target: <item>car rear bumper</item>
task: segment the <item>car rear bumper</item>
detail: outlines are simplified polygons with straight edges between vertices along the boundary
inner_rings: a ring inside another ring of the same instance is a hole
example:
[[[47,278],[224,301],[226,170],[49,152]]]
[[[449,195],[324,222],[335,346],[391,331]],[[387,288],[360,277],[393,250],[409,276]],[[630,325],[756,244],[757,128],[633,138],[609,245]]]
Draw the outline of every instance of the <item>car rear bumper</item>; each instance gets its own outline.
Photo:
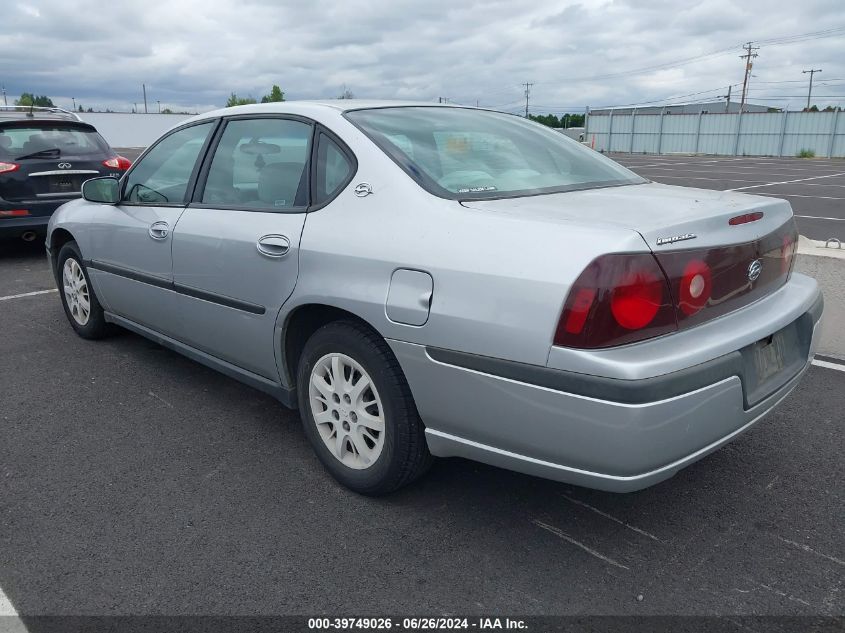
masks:
[[[611,379],[488,359],[493,362],[485,367],[430,347],[389,340],[407,377],[426,430],[430,450],[436,456],[459,456],[538,476],[622,493],[647,487],[665,479],[728,442],[766,415],[797,386],[815,351],[823,307],[821,295],[814,281],[801,277],[790,291],[758,302],[757,310],[784,310],[777,302],[791,302],[790,310],[801,309],[792,326],[800,332],[797,361],[787,365],[774,382],[757,386],[742,362],[743,348],[679,371],[637,380]],[[509,375],[498,362],[512,367]],[[770,335],[782,328],[773,326]]]
[[[24,209],[28,210],[30,215],[18,217],[0,217],[0,237],[18,237],[29,231],[35,231],[41,233],[46,232],[47,226],[52,215],[61,205],[76,198],[72,198],[53,199],[46,201],[30,201],[12,202],[0,199],[0,211]]]

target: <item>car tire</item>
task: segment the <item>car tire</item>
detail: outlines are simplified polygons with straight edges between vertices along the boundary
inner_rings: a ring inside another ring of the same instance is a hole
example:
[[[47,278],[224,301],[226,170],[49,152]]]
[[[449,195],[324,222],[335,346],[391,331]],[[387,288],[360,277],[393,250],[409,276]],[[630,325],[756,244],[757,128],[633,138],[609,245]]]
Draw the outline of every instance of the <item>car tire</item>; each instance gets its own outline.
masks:
[[[409,387],[397,360],[383,338],[366,326],[350,320],[332,322],[318,329],[307,341],[300,357],[297,374],[298,401],[304,431],[322,464],[339,483],[358,493],[371,496],[387,494],[414,481],[428,469],[432,460],[424,435],[424,426],[419,416]]]
[[[62,246],[57,259],[57,274],[58,288],[64,310],[70,324],[78,335],[87,339],[99,339],[107,335],[111,330],[94,290],[77,244],[71,241]]]

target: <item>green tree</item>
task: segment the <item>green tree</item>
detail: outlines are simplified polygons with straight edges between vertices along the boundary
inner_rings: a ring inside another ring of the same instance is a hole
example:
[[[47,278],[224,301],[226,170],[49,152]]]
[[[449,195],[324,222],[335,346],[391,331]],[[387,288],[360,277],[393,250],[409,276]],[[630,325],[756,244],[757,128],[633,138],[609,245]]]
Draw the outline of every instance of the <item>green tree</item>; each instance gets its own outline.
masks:
[[[228,99],[225,107],[231,107],[235,106],[244,105],[255,104],[256,100],[250,96],[242,98],[238,97],[233,91]]]
[[[553,114],[541,115],[535,115],[529,114],[529,119],[550,127],[556,128],[583,127],[584,123],[584,114],[564,114],[559,117]]]
[[[266,95],[261,98],[261,103],[266,103],[281,102],[285,101],[284,93],[279,86],[274,84],[271,89],[270,93]]]
[[[20,98],[15,101],[15,105],[22,106],[51,107],[55,107],[51,99],[45,95],[37,96],[31,93],[25,93],[27,92],[21,94]]]
[[[173,111],[169,108],[164,108],[161,113],[164,114],[173,114]]]

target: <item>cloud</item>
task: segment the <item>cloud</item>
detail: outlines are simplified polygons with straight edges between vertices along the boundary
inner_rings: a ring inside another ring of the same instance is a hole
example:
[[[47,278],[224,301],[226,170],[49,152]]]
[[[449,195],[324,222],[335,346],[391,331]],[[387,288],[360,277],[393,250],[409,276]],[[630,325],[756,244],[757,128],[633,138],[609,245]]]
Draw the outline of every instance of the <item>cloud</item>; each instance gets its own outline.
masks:
[[[706,96],[724,94],[728,85],[742,82],[741,43],[845,26],[845,4],[834,0],[807,0],[797,3],[749,0],[741,5],[728,0],[688,3],[671,0],[604,0],[573,2],[541,2],[525,0],[362,0],[293,2],[269,0],[153,0],[126,2],[29,0],[12,4],[0,24],[0,81],[11,96],[24,91],[47,95],[68,106],[72,97],[87,107],[127,110],[141,101],[141,84],[146,83],[149,103],[159,100],[170,107],[206,109],[222,105],[230,92],[261,97],[277,82],[290,98],[322,98],[338,96],[344,84],[358,96],[434,100],[444,96],[456,102],[518,110],[524,106],[522,82],[532,82],[532,108],[543,112],[650,101],[704,91]],[[824,68],[823,79],[845,78],[844,35],[785,45],[763,45],[755,65],[750,98],[766,99],[801,93],[804,67]],[[820,86],[817,94],[845,95],[845,79]],[[702,58],[670,68],[676,62],[698,57]],[[801,98],[784,98],[797,108]]]

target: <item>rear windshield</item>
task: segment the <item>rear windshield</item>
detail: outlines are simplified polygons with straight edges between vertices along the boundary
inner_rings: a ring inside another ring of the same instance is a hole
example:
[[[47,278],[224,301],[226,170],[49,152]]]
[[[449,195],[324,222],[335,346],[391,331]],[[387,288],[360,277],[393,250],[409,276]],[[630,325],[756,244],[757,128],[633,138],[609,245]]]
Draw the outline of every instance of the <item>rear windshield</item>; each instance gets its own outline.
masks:
[[[514,197],[646,182],[641,177],[557,131],[512,115],[470,109],[422,106],[387,108],[351,111],[345,115],[427,190],[438,196],[453,199],[474,199]]]
[[[96,131],[84,128],[58,123],[49,123],[36,125],[0,127],[0,156],[14,159],[40,152],[59,149],[59,156],[101,154],[108,151],[108,146]]]

